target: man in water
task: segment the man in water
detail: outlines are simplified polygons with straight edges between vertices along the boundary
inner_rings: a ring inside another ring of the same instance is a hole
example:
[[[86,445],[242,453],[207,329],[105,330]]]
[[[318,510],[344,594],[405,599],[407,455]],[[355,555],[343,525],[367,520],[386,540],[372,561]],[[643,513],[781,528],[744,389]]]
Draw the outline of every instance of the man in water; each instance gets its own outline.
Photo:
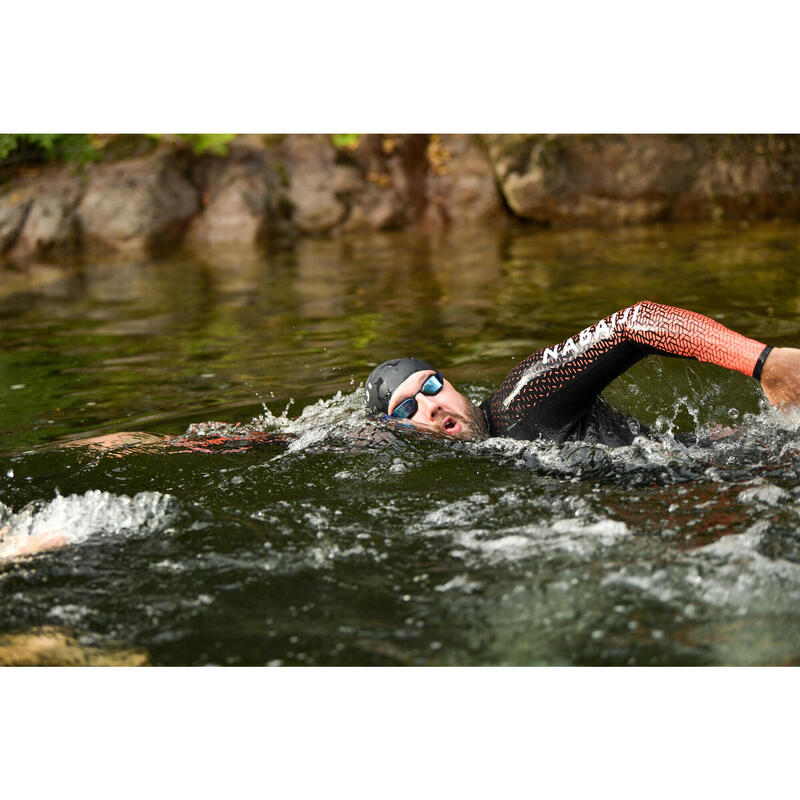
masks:
[[[645,356],[655,354],[695,359],[732,369],[759,380],[768,400],[777,407],[800,404],[800,350],[795,348],[774,348],[735,332],[698,313],[644,300],[605,318],[559,344],[536,351],[514,367],[496,391],[477,408],[430,364],[415,358],[394,359],[381,364],[370,373],[365,386],[365,399],[369,413],[409,422],[416,428],[468,439],[501,436],[524,440],[543,438],[559,442],[586,439],[614,446],[628,444],[644,429],[641,423],[611,408],[599,395],[609,383]]]
[[[741,335],[698,313],[643,300],[614,313],[556,345],[538,350],[516,365],[497,390],[478,407],[455,389],[430,363],[414,358],[388,360],[371,371],[364,390],[367,408],[371,414],[413,425],[417,429],[467,439],[503,436],[526,441],[541,438],[559,442],[582,439],[597,441],[613,446],[628,444],[647,428],[638,421],[611,408],[599,395],[609,383],[645,356],[655,354],[695,359],[732,369],[759,380],[768,400],[777,407],[800,405],[800,348],[775,348]],[[187,434],[171,438],[154,434],[125,432],[71,442],[69,446],[91,445],[108,451],[129,446],[167,446],[199,452],[243,452],[256,446],[286,443],[291,434],[244,431],[240,434]]]
[[[649,354],[689,358],[736,370],[759,381],[769,402],[778,407],[800,406],[800,348],[774,348],[737,333],[701,314],[644,300],[612,314],[557,345],[536,351],[514,367],[498,389],[477,408],[429,363],[413,358],[394,359],[378,366],[369,374],[364,391],[368,411],[421,429],[468,440],[500,435],[525,440],[543,438],[556,441],[590,439],[614,446],[628,444],[645,426],[613,409],[599,397],[601,391],[628,368]],[[164,436],[127,432],[70,442],[70,446],[90,445],[103,450],[165,446],[200,452],[243,452],[257,446],[285,443],[290,435],[244,431],[240,434]],[[48,531],[33,537],[15,536],[8,538],[0,528],[0,560],[64,545],[62,531]]]

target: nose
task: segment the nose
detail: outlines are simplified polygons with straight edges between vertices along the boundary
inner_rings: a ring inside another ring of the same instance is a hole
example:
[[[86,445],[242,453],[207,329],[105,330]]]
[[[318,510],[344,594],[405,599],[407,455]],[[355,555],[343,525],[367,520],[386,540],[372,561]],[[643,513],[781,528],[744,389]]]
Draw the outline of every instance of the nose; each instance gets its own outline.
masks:
[[[439,405],[435,397],[431,397],[420,393],[417,397],[417,405],[422,414],[426,419],[433,420],[435,417]]]

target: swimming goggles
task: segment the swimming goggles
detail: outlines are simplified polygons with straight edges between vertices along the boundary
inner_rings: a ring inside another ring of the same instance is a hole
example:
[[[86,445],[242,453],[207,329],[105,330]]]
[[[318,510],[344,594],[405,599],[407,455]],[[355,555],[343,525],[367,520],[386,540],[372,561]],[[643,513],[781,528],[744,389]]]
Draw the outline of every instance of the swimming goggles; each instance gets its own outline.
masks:
[[[406,399],[397,406],[389,416],[393,418],[406,419],[413,417],[419,408],[416,400],[416,394],[422,393],[427,396],[433,396],[439,393],[442,389],[444,385],[442,375],[437,371],[425,380],[420,390],[413,396]]]

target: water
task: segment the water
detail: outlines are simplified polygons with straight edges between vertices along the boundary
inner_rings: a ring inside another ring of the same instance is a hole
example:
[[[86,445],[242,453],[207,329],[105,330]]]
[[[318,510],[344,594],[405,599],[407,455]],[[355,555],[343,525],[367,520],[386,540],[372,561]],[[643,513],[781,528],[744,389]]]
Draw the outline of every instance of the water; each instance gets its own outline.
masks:
[[[373,365],[397,353],[428,358],[475,401],[486,397],[518,359],[642,298],[698,309],[754,338],[785,346],[799,342],[800,226],[777,222],[754,225],[680,225],[610,232],[472,231],[439,238],[402,234],[310,241],[261,256],[233,250],[208,256],[52,266],[1,274],[0,311],[4,347],[0,357],[0,528],[0,662],[53,663],[252,664],[776,664],[800,662],[800,421],[763,408],[755,382],[709,365],[651,357],[612,384],[605,397],[655,427],[657,436],[617,450],[583,443],[453,442],[377,427],[364,417],[358,387]],[[189,429],[285,431],[299,437],[288,444],[225,455],[146,446],[109,452],[61,446],[70,439],[126,430],[179,434]],[[38,537],[64,546],[36,555],[9,557],[10,549]],[[675,433],[699,433],[701,445],[685,447]]]

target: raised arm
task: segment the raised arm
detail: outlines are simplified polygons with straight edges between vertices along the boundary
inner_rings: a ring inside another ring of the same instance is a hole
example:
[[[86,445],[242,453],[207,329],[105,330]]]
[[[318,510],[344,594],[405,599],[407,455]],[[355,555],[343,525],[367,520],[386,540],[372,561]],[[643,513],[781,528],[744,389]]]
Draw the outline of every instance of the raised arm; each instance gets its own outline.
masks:
[[[657,354],[694,359],[719,365],[758,378],[771,350],[762,343],[728,329],[716,321],[695,312],[647,301],[643,301],[616,312],[557,345],[537,351],[515,367],[485,406],[493,432],[529,436],[538,432],[558,436],[570,429],[593,404],[597,396],[611,381],[648,354]]]

